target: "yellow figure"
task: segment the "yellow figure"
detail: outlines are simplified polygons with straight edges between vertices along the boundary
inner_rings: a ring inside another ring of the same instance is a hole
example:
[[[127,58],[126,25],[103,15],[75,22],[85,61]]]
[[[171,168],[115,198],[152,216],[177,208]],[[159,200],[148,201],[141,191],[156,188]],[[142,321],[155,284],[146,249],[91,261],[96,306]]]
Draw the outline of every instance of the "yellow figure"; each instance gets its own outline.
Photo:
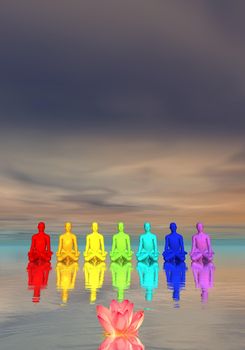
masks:
[[[57,260],[60,262],[64,262],[68,264],[72,262],[78,261],[80,253],[78,250],[77,241],[76,235],[71,232],[72,226],[73,225],[69,222],[65,223],[65,228],[66,232],[65,233],[60,235],[59,240],[59,245],[57,253],[56,252]]]
[[[61,295],[63,303],[67,303],[69,296],[69,291],[74,289],[77,275],[78,267],[78,263],[76,262],[72,262],[72,263],[68,265],[61,262],[59,262],[56,267],[57,281],[57,285],[56,283],[57,289],[58,289],[62,291],[62,295]]]
[[[98,233],[98,223],[94,222],[93,224],[92,222],[92,233],[87,235],[86,240],[86,247],[84,253],[84,257],[86,262],[90,261],[91,262],[97,264],[98,262],[105,261],[107,253],[105,250],[104,245],[104,238],[102,234]]]
[[[100,262],[97,264],[93,264],[87,261],[84,265],[85,286],[85,288],[90,290],[90,303],[94,303],[96,301],[97,295],[97,289],[98,289],[102,288],[104,280],[104,274],[106,269],[106,265],[105,262]]]
[[[122,264],[121,264],[117,262],[112,262],[110,268],[112,275],[112,284],[115,289],[117,289],[117,300],[120,302],[124,300],[124,291],[130,288],[131,280],[132,263],[130,262],[126,262]]]

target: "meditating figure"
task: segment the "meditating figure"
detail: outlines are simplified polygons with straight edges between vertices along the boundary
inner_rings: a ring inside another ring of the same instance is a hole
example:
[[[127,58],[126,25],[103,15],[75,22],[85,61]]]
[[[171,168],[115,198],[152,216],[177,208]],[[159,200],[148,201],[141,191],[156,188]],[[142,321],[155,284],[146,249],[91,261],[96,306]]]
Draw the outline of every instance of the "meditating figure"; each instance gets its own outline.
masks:
[[[125,290],[129,289],[130,288],[131,280],[132,264],[131,262],[127,262],[125,261],[124,263],[114,262],[112,262],[110,268],[112,275],[112,283],[113,287],[117,290],[117,299],[120,303],[121,302],[125,299],[124,296]]]
[[[214,273],[215,267],[213,263],[209,262],[205,264],[198,262],[192,262],[191,266],[193,274],[195,285],[197,289],[198,287],[201,291],[201,301],[204,303],[208,301],[208,293],[209,289],[213,287],[214,279]]]
[[[157,238],[155,234],[151,233],[151,226],[148,222],[144,224],[145,233],[141,235],[140,236],[140,241],[138,251],[136,255],[138,260],[139,261],[143,261],[150,264],[153,261],[157,261],[158,259],[159,252],[158,251]]]
[[[61,296],[63,304],[67,303],[69,296],[69,291],[74,289],[77,275],[78,267],[78,263],[73,261],[68,266],[67,263],[59,262],[57,263],[56,270],[57,281],[56,284],[58,290],[61,290],[62,294]]]
[[[65,228],[66,232],[65,233],[60,235],[59,240],[59,244],[57,254],[56,252],[58,262],[63,262],[69,265],[71,261],[72,262],[78,261],[80,253],[78,250],[77,241],[76,235],[71,232],[72,226],[73,225],[69,222],[65,223]]]
[[[203,232],[203,224],[201,223],[197,223],[196,227],[198,232],[192,237],[192,248],[190,254],[191,260],[193,261],[206,263],[212,261],[214,253],[211,246],[211,242],[210,238],[208,234]]]
[[[177,233],[177,227],[176,223],[171,223],[170,226],[171,233],[165,236],[165,246],[164,250],[162,254],[165,261],[170,262],[181,262],[185,260],[185,256],[187,253],[184,249],[184,243],[183,238],[181,234]]]
[[[50,236],[44,232],[45,228],[45,223],[41,221],[38,225],[38,233],[37,233],[32,236],[32,240],[30,250],[28,253],[29,261],[32,262],[36,262],[40,260],[44,262],[50,262],[53,253],[52,253],[50,245]]]
[[[118,222],[118,233],[113,235],[112,249],[110,253],[111,260],[114,261],[122,260],[123,261],[130,261],[132,258],[133,253],[131,249],[130,240],[130,236],[126,233],[124,233],[124,225],[121,221],[119,224]]]
[[[40,300],[40,298],[41,290],[46,288],[48,284],[49,273],[51,269],[51,264],[52,263],[39,260],[35,262],[29,262],[27,267],[28,275],[28,288],[33,290],[33,296],[32,301],[37,304]]]
[[[85,262],[84,267],[85,287],[85,288],[89,290],[90,290],[90,302],[91,304],[95,303],[97,296],[97,290],[102,288],[104,281],[104,275],[106,270],[106,266],[105,262],[99,262],[96,264],[94,264],[90,262]]]
[[[187,268],[185,262],[181,262],[177,264],[173,262],[165,262],[164,264],[164,268],[166,276],[166,280],[168,288],[169,289],[173,291],[173,293],[172,297],[174,301],[179,301],[180,299],[180,291],[185,287],[186,277],[186,272]]]
[[[105,261],[107,253],[104,248],[104,238],[102,234],[98,233],[98,223],[94,222],[93,224],[92,222],[92,233],[87,235],[86,240],[86,246],[84,254],[85,260],[86,261],[90,261],[94,263],[99,263],[97,262]]]
[[[158,281],[159,267],[157,262],[152,262],[151,264],[147,264],[143,262],[139,262],[137,265],[138,275],[139,273],[140,284],[141,288],[145,290],[145,300],[148,301],[152,301],[153,297],[154,290],[158,288]]]

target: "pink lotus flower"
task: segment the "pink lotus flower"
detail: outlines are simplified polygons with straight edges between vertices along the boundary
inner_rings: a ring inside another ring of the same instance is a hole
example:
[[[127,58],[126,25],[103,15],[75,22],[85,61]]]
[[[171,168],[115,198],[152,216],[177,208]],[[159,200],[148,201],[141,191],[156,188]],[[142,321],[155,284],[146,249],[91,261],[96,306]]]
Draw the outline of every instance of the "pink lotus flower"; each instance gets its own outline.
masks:
[[[101,305],[97,305],[97,316],[100,323],[105,331],[106,335],[116,336],[129,335],[137,335],[138,330],[142,323],[144,318],[144,312],[140,311],[133,313],[134,304],[126,300],[120,303],[115,300],[112,300],[109,309]]]
[[[108,336],[102,343],[98,349],[99,350],[144,350],[144,346],[137,337],[133,336],[129,337],[122,336],[116,337]]]

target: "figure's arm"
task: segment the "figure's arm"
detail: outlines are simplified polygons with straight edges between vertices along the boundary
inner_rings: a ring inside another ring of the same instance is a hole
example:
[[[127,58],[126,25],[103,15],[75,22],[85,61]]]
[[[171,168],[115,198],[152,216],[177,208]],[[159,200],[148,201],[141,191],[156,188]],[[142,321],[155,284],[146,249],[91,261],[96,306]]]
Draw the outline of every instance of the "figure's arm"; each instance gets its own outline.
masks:
[[[199,286],[199,274],[197,270],[193,270],[193,274],[196,287],[197,289]]]
[[[87,254],[89,250],[90,246],[90,240],[87,234],[86,239],[85,255],[86,254]]]
[[[62,236],[60,236],[59,239],[58,253],[59,254],[61,254],[62,247],[63,245]]]
[[[155,235],[153,240],[154,246],[154,253],[158,253],[158,249],[157,238]]]
[[[212,249],[211,248],[211,241],[209,236],[206,237],[207,247],[208,253],[211,253]]]
[[[195,236],[192,236],[192,244],[191,253],[195,251],[196,249],[196,243]]]
[[[103,267],[101,269],[99,277],[99,285],[102,287],[104,280],[105,265],[103,265]]]
[[[116,283],[116,275],[114,267],[113,269],[113,264],[111,267],[112,279],[112,284],[115,285]]]
[[[35,249],[35,239],[33,235],[32,237],[30,251],[36,250]]]
[[[74,246],[75,254],[78,254],[78,250],[77,239],[75,235],[73,237],[73,242]]]
[[[33,279],[32,276],[33,278],[32,268],[31,268],[29,263],[27,268],[28,274],[28,285],[32,285],[33,283]]]
[[[103,254],[105,252],[104,245],[104,239],[102,235],[101,236],[100,240],[101,244],[101,250]]]
[[[131,266],[130,266],[127,271],[126,280],[126,284],[129,286],[131,282]]]
[[[131,247],[130,238],[128,235],[126,239],[126,245],[128,253],[129,252],[131,251]]]
[[[167,252],[169,247],[169,243],[168,236],[165,236],[165,244],[164,251]]]
[[[47,285],[48,283],[49,273],[50,269],[48,267],[44,272],[44,285]]]
[[[184,244],[183,237],[180,236],[180,251],[183,252],[184,252]]]
[[[116,247],[116,242],[115,235],[113,235],[112,242],[112,251],[114,251]]]
[[[210,267],[209,276],[209,283],[211,289],[213,287],[213,283],[214,271],[213,266],[211,269]]]
[[[140,285],[144,285],[144,274],[141,268],[138,268],[140,283]]]
[[[47,247],[47,252],[51,252],[51,248],[50,237],[49,235],[45,236],[47,237],[46,241]]]
[[[142,236],[140,236],[140,240],[138,250],[138,254],[140,254],[142,250],[143,246],[143,241]]]

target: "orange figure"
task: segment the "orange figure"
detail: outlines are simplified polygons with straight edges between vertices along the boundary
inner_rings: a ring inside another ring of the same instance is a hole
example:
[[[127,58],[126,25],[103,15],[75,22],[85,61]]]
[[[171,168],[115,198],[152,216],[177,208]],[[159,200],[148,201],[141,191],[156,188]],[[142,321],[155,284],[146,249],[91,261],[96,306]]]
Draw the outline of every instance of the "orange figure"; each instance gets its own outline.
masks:
[[[42,261],[45,262],[50,262],[53,253],[52,253],[50,245],[50,236],[44,232],[45,228],[45,223],[41,221],[38,225],[38,233],[34,234],[32,237],[32,241],[31,245],[30,250],[28,253],[29,261],[32,262]]]
[[[44,262],[40,260],[37,262],[29,262],[27,267],[28,275],[28,288],[33,290],[33,296],[32,301],[36,303],[40,302],[40,294],[41,290],[46,288],[48,283],[49,272],[51,269],[51,263],[49,262]]]

